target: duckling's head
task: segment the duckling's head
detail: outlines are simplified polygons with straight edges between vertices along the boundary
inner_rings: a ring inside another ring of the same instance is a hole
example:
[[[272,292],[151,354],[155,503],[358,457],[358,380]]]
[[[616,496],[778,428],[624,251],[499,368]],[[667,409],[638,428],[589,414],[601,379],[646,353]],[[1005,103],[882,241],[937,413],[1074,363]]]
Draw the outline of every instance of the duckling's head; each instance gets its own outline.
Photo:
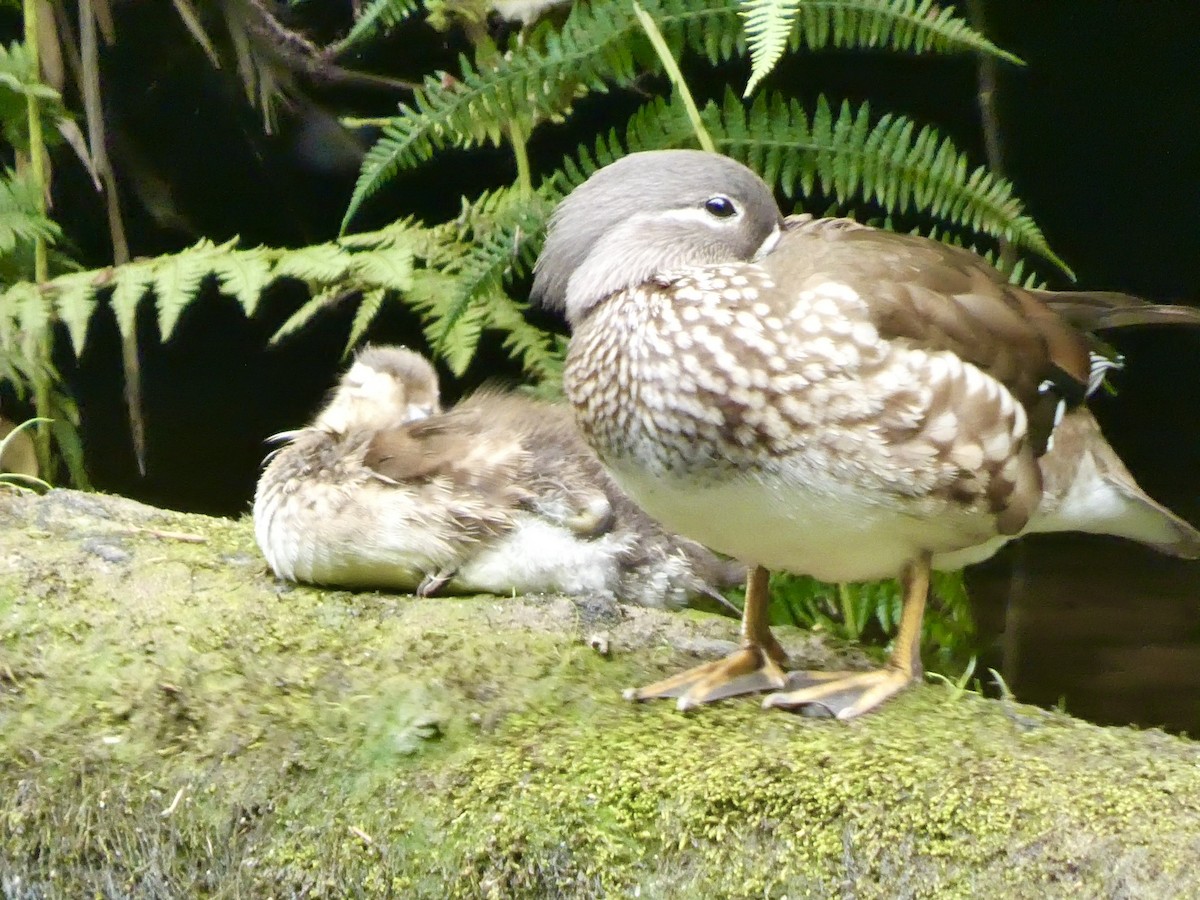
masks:
[[[314,422],[314,427],[333,433],[344,434],[352,430],[368,431],[397,426],[428,417],[440,411],[438,377],[431,363],[420,354],[403,347],[386,345],[368,346],[357,354],[355,361],[339,381],[329,402]]]

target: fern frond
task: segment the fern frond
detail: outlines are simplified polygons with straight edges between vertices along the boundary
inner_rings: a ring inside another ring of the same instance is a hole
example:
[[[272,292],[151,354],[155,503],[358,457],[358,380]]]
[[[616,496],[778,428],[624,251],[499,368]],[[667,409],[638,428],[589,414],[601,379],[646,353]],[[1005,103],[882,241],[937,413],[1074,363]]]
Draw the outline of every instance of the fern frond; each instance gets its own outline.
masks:
[[[462,376],[473,359],[484,330],[489,321],[489,305],[495,302],[494,296],[502,294],[498,288],[491,292],[476,294],[478,301],[463,308],[448,326],[444,318],[428,325],[425,330],[427,340],[436,346],[437,352],[455,376]]]
[[[886,115],[872,123],[868,103],[855,107],[844,101],[835,114],[829,101],[822,95],[811,118],[797,102],[774,95],[760,95],[748,112],[736,95],[728,91],[722,107],[711,104],[705,111],[706,121],[721,151],[751,166],[770,184],[778,184],[787,196],[811,196],[816,188],[844,203],[858,196],[872,199],[891,212],[918,212],[1013,243],[1017,248],[1038,254],[1070,274],[1069,268],[1050,249],[1040,229],[1026,213],[1009,182],[981,166],[972,168],[965,154],[930,126],[920,127],[903,116]]]
[[[661,71],[661,64],[648,46],[631,5],[623,0],[600,0],[575,6],[561,30],[547,27],[490,68],[479,70],[463,57],[457,77],[444,73],[429,78],[387,126],[366,157],[341,226],[344,230],[361,205],[401,170],[419,165],[441,149],[499,142],[510,124],[528,135],[537,123],[561,117],[584,94],[632,84],[638,76]],[[930,0],[802,0],[794,23],[771,5],[772,0],[754,0],[774,24],[751,35],[760,44],[779,45],[779,29],[787,25],[786,40],[792,46],[856,48],[884,47],[911,52],[983,52],[1020,62],[972,29],[949,8],[943,10]],[[684,47],[716,64],[746,50],[737,0],[657,0],[643,5],[672,49]],[[769,68],[757,54],[754,64],[761,77]],[[798,0],[773,0],[786,6]]]
[[[251,251],[225,252],[213,259],[213,274],[217,277],[222,291],[236,299],[247,316],[253,316],[263,291],[273,279],[272,262],[267,252]],[[115,306],[117,297],[114,293],[113,301]]]
[[[298,309],[290,315],[271,337],[269,342],[273,345],[300,329],[319,313],[335,305],[348,294],[343,290],[332,288],[316,293]]]
[[[22,284],[13,291],[15,295],[16,328],[22,354],[31,361],[42,361],[41,343],[44,335],[48,333],[52,326],[52,307],[44,293],[35,286]]]
[[[410,105],[404,105],[367,155],[342,224],[343,231],[362,204],[402,169],[416,166],[446,146],[466,147],[499,142],[506,127],[514,125],[527,135],[536,123],[563,115],[583,93],[631,84],[641,73],[658,71],[659,63],[647,44],[630,4],[617,0],[600,0],[590,5],[575,5],[561,31],[541,28],[542,41],[530,41],[490,69],[479,71],[462,57],[458,77],[443,74],[427,78]],[[729,58],[741,45],[735,0],[661,0],[644,4],[672,47],[684,43],[715,61]]]
[[[373,286],[380,290],[404,291],[410,286],[413,267],[413,253],[406,247],[388,247],[383,249],[359,251],[351,256],[350,274],[356,282]]]
[[[78,273],[57,279],[53,293],[55,311],[59,320],[63,322],[67,328],[76,357],[80,356],[84,349],[88,330],[97,302],[98,282],[93,272]]]
[[[801,0],[746,0],[742,3],[740,12],[745,24],[745,29],[752,62],[752,71],[743,95],[748,97],[763,78],[771,72],[785,51]]]
[[[0,294],[0,348],[12,356],[24,359],[38,359],[36,355],[30,356],[26,351],[26,342],[32,340],[35,346],[40,337],[41,331],[30,337],[25,329],[27,321],[37,328],[39,321],[32,321],[32,315],[35,305],[45,306],[38,288],[29,282],[20,282]],[[48,316],[42,324],[48,326]]]
[[[348,356],[364,335],[380,311],[387,293],[383,288],[366,291],[362,296],[353,321],[343,354]]]
[[[848,49],[885,49],[914,54],[972,52],[984,53],[1018,65],[1024,64],[1018,57],[1000,48],[973,28],[950,7],[941,8],[934,0],[743,0],[741,6],[752,62],[752,72],[743,96],[749,96],[762,79],[773,69],[787,47],[795,51],[802,47],[811,51],[829,48]]]
[[[289,253],[276,264],[274,273],[278,276],[292,277],[307,282],[333,282],[345,277],[350,267],[350,258],[337,243],[324,243],[303,248]]]
[[[212,270],[215,255],[229,249],[215,247],[210,241],[202,240],[195,246],[180,253],[158,258],[155,265],[153,286],[155,294],[160,334],[163,341],[169,340],[181,313],[198,294],[202,283]]]
[[[526,374],[539,383],[549,382],[556,383],[561,381],[563,364],[565,359],[566,341],[563,337],[535,327],[525,317],[526,305],[518,303],[506,294],[500,292],[491,298],[489,327],[504,333],[503,345],[512,357],[519,361]]]
[[[79,432],[80,419],[77,405],[65,388],[60,377],[56,371],[50,396],[51,430],[56,445],[63,461],[66,465],[70,483],[82,490],[91,490],[91,485],[86,470],[83,447]]]
[[[151,289],[154,282],[154,272],[152,263],[135,262],[112,269],[114,287],[110,299],[119,330],[122,336],[127,338],[135,335],[137,310],[142,300]]]
[[[37,195],[39,188],[29,176],[18,174],[7,168],[0,178],[0,254],[10,254],[19,241],[33,241],[40,238],[48,243],[56,243],[61,237],[60,227],[39,210]]]
[[[337,44],[337,52],[340,53],[365,41],[379,36],[410,18],[421,6],[420,0],[369,0],[365,7],[359,12],[351,29]]]
[[[513,277],[528,270],[536,253],[536,242],[550,207],[538,193],[527,195],[517,189],[505,189],[483,196],[473,204],[466,205],[459,217],[459,239],[465,247],[452,256],[442,270],[455,280],[454,293],[434,317],[439,321],[430,328],[431,342],[438,352],[445,352],[459,318],[497,292],[502,293],[502,285]]]
[[[801,0],[788,43],[793,50],[802,47],[812,50],[829,48],[850,49],[884,48],[914,54],[976,52],[999,58],[1016,65],[1024,65],[1020,58],[1000,48],[956,14],[952,6],[942,7],[934,0]]]

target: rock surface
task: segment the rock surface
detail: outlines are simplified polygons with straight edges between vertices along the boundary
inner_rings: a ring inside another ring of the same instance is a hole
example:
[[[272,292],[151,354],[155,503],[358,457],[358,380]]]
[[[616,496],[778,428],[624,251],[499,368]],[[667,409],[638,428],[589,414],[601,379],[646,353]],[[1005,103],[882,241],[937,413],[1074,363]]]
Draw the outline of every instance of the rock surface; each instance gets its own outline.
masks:
[[[635,706],[620,700],[620,689],[728,650],[736,636],[735,621],[693,613],[668,613],[558,597],[428,599],[283,586],[270,577],[256,552],[249,524],[155,510],[121,498],[56,491],[41,497],[0,486],[0,896],[6,897],[831,897],[1172,897],[1200,893],[1200,744],[1158,733],[1094,726],[1058,714],[927,684],[852,725],[763,711],[748,697],[682,716],[666,703]],[[863,665],[860,653],[828,647],[812,635],[780,629],[796,665]]]

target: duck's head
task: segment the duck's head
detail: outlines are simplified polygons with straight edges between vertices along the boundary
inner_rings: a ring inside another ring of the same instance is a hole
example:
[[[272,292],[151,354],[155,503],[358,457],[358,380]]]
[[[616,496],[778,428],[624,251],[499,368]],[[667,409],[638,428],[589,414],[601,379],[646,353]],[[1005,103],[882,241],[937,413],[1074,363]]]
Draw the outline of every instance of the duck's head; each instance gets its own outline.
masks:
[[[352,430],[378,430],[425,418],[440,411],[438,377],[431,363],[419,354],[406,348],[386,345],[368,346],[357,354],[355,360],[334,389],[330,400],[314,422],[314,426],[333,433],[344,434]]]
[[[783,220],[769,187],[748,168],[722,155],[694,150],[664,150],[631,154],[597,171],[560,203],[550,219],[545,245],[535,267],[533,298],[549,308],[563,310],[572,326],[580,321],[594,306],[616,292],[642,285],[661,273],[696,265],[749,260],[776,242]]]

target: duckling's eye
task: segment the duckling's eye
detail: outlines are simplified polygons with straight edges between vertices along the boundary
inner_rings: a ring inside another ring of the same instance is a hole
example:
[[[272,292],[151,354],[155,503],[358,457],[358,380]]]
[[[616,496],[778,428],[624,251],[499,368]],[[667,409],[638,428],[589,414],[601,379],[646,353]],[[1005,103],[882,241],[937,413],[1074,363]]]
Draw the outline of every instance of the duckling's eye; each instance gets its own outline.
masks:
[[[705,210],[715,217],[723,219],[728,218],[736,214],[737,210],[733,202],[727,197],[719,195],[707,200],[704,205]]]

